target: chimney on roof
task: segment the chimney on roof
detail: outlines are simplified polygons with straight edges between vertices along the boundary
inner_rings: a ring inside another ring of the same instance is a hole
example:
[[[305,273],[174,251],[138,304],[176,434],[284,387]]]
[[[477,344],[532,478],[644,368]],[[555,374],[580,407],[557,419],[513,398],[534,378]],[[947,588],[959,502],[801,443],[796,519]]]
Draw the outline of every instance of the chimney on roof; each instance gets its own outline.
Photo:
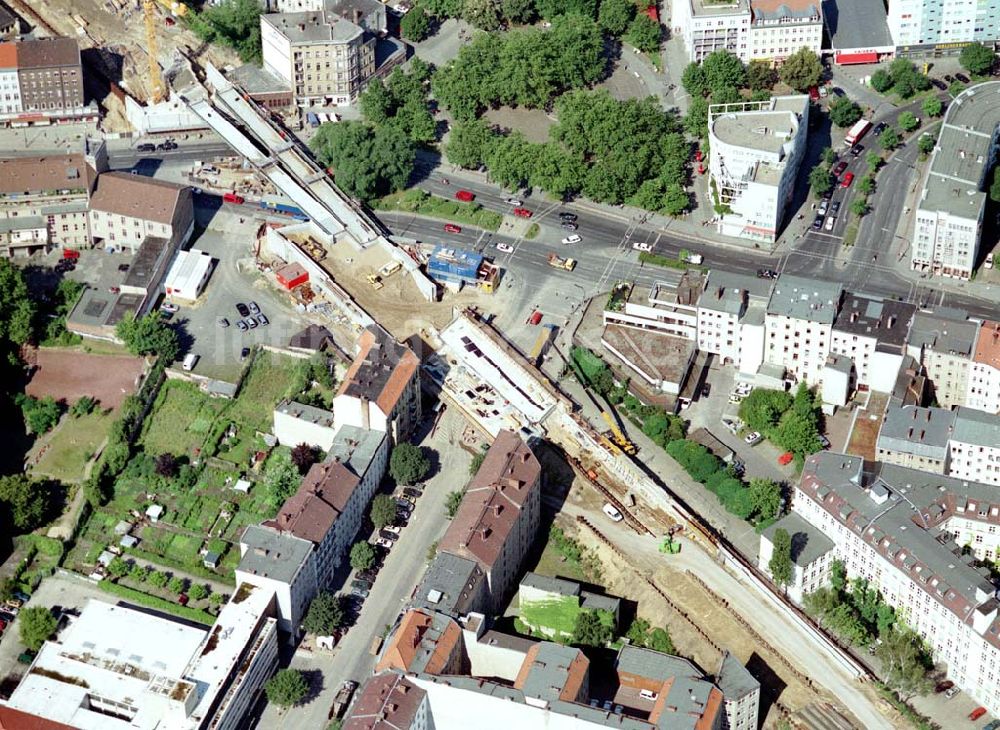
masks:
[[[930,423],[931,419],[932,414],[930,409],[928,408],[926,412],[926,421]]]
[[[913,419],[916,420],[918,413],[917,415],[917,410],[915,407],[912,412],[913,416]]]
[[[409,686],[406,684],[399,683],[397,686],[398,691],[405,695],[406,694],[407,694],[409,690]]]
[[[908,430],[908,434],[907,437],[908,439],[912,439],[914,429],[911,426]]]
[[[858,313],[856,311],[851,313],[850,320],[852,323],[857,321],[858,317]]]
[[[502,509],[502,505],[498,504],[493,506],[494,515],[497,516],[501,515]]]
[[[298,28],[300,32],[304,32],[305,28],[305,24],[304,23],[300,23],[298,26]]]
[[[479,531],[482,539],[484,540],[488,539],[492,532],[490,528],[484,525]]]
[[[357,26],[361,24],[362,15],[362,11],[359,9],[354,9],[353,15],[354,17],[354,22]]]
[[[923,441],[925,436],[926,431],[922,429],[920,433],[919,441]]]
[[[523,463],[527,463],[529,459],[530,455],[530,453],[526,450],[521,453],[521,462]]]

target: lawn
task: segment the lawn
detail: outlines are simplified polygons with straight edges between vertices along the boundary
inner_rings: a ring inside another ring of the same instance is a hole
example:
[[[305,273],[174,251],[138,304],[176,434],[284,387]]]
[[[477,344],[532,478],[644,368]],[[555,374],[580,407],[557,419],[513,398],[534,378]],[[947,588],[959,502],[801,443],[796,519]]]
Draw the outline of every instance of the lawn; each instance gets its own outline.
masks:
[[[114,415],[95,411],[90,414],[79,417],[66,416],[49,438],[45,451],[38,463],[32,469],[34,475],[47,477],[68,483],[74,483],[82,480],[86,465],[105,439],[114,420]]]
[[[194,449],[201,447],[215,417],[225,405],[226,401],[211,399],[191,383],[177,380],[168,380],[163,386],[150,416],[146,419],[140,443],[147,452],[155,455],[168,452],[177,455],[190,455]]]
[[[520,605],[520,614],[522,621],[536,629],[545,628],[567,635],[572,635],[575,629],[577,617],[580,611],[578,598],[574,596],[563,596],[549,600],[525,603],[522,601]]]
[[[550,539],[542,552],[537,565],[530,570],[541,575],[564,578],[581,582],[586,582],[588,578],[579,563],[564,559]]]
[[[470,225],[493,231],[498,230],[503,217],[498,213],[483,208],[475,203],[467,203],[430,195],[418,189],[411,190],[389,195],[375,201],[374,207],[378,210],[400,210]]]

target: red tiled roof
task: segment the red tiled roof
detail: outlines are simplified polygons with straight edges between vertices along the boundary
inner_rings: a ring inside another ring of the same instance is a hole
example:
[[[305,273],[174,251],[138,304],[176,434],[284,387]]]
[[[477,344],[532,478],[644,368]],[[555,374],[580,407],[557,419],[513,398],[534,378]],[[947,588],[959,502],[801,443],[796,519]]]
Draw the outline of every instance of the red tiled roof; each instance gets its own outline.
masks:
[[[296,493],[283,504],[275,519],[264,524],[316,543],[321,543],[345,508],[352,493],[359,483],[359,479],[345,466],[338,462],[324,462],[312,466]]]
[[[426,693],[399,674],[392,671],[370,677],[359,690],[343,723],[343,730],[409,730]]]
[[[75,730],[72,726],[67,725],[5,706],[0,705],[0,730]]]
[[[0,68],[17,68],[17,43],[7,42],[5,43],[0,43]]]
[[[432,616],[418,609],[411,609],[402,619],[399,627],[392,637],[375,669],[376,673],[389,669],[397,669],[403,671],[421,671],[433,675],[440,674],[446,666],[461,639],[461,631],[454,621],[448,620],[444,631],[433,642],[432,648],[425,644],[425,637],[433,622]],[[413,665],[421,649],[433,651],[431,655],[419,668]]]
[[[986,320],[981,325],[977,339],[973,361],[979,363],[989,365],[1000,370],[1000,322]]]
[[[488,571],[501,553],[511,530],[516,523],[521,509],[539,482],[541,467],[533,453],[515,432],[506,430],[498,434],[475,477],[471,480],[457,512],[440,544],[439,549],[476,560]]]

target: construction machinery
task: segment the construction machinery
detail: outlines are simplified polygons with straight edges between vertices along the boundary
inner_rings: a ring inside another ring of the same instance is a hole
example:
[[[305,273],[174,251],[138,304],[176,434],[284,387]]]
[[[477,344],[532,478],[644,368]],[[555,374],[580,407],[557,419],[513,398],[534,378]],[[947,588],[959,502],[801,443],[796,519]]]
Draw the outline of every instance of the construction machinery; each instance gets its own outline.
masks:
[[[568,270],[566,271],[571,271],[576,267],[576,261],[572,258],[564,258],[552,253],[550,253],[547,258],[548,264],[553,267]]]
[[[601,412],[603,418],[609,426],[612,435],[612,439],[619,448],[627,454],[634,455],[637,453],[637,448],[624,434],[618,426],[613,417],[606,410]]]
[[[529,361],[536,365],[539,357],[543,354],[546,347],[550,342],[555,331],[555,324],[546,323],[542,328],[529,355]]]
[[[680,552],[681,548],[681,544],[674,540],[672,536],[666,535],[659,544],[659,552],[666,554],[676,554]]]
[[[366,279],[373,289],[377,291],[383,288],[383,284],[381,280],[381,277],[375,274],[367,274]]]
[[[143,8],[146,42],[146,50],[149,62],[149,67],[151,91],[150,103],[160,103],[165,97],[165,87],[158,61],[158,44],[156,34],[156,17],[154,0],[143,0]]]

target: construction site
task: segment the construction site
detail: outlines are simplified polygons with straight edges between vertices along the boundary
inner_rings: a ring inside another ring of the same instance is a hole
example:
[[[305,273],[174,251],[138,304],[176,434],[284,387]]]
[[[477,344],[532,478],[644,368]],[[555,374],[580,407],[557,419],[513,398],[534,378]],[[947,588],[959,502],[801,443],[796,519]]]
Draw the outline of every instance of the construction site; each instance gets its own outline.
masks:
[[[185,59],[201,64],[209,61],[222,68],[240,64],[236,53],[218,44],[209,45],[200,40],[189,28],[184,19],[193,13],[186,5],[168,0],[10,0],[10,5],[32,28],[36,37],[65,36],[77,39],[81,50],[87,95],[97,100],[103,108],[102,128],[108,133],[132,131],[125,115],[125,97],[129,96],[141,104],[164,99],[166,93],[165,73],[179,61]]]

